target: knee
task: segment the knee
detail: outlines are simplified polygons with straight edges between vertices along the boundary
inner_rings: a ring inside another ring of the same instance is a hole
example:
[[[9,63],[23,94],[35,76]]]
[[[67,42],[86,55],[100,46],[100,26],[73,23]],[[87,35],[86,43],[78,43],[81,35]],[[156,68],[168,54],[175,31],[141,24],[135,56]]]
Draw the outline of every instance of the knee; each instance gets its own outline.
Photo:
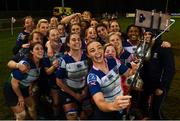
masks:
[[[28,112],[31,118],[33,119],[37,119],[37,116],[36,109],[35,105],[32,106],[27,108],[28,110]]]

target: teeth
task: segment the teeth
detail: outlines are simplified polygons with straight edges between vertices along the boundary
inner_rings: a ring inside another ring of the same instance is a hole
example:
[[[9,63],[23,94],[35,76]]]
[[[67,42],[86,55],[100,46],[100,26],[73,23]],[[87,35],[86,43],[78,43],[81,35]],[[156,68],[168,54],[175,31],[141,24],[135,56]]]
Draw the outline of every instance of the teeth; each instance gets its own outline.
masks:
[[[135,38],[137,36],[134,35],[131,37]]]

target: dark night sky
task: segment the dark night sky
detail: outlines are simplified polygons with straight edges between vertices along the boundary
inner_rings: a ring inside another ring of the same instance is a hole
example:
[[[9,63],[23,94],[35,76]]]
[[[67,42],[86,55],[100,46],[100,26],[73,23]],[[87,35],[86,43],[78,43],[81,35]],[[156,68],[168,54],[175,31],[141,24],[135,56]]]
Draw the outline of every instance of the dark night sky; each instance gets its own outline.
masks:
[[[93,12],[113,12],[117,11],[122,12],[135,12],[133,11],[137,8],[139,9],[150,10],[155,9],[163,11],[165,11],[166,5],[166,1],[168,0],[64,0],[65,2],[65,6],[74,8],[73,9],[73,10],[78,11],[89,10]],[[28,10],[32,11],[43,10],[53,10],[51,9],[55,6],[61,6],[61,0],[0,0],[0,11],[4,11],[9,10],[7,11],[16,10]],[[169,12],[179,12],[180,10],[180,0],[169,0],[169,4],[168,9]]]

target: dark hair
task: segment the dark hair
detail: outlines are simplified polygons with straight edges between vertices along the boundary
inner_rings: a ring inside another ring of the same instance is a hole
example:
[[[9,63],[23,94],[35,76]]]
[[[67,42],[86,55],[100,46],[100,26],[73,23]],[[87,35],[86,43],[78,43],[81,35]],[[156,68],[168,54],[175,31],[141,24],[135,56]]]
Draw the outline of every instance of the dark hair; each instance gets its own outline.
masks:
[[[141,27],[139,27],[133,24],[132,24],[128,26],[126,30],[126,35],[128,35],[128,33],[131,27],[135,27],[138,28],[139,32],[139,35],[142,36],[142,31]]]
[[[90,69],[93,65],[93,63],[91,59],[87,56],[87,58],[87,62],[89,66],[88,65],[89,69],[90,71]],[[86,46],[87,49],[89,45],[94,42],[97,42],[101,44],[100,42],[96,41],[89,41]],[[86,53],[88,56],[88,51],[86,51]]]
[[[43,44],[40,42],[34,42],[36,43],[31,43],[29,49],[29,56],[28,56],[31,61],[33,61],[33,54],[30,52],[34,50],[32,49],[38,44],[42,45],[43,48]]]
[[[76,25],[80,27],[81,30],[81,24],[77,23],[73,24],[72,24],[67,27],[69,28],[67,32],[70,33],[72,33],[71,30],[74,25]]]
[[[102,45],[99,41],[98,41],[92,40],[94,41],[89,41],[86,45],[86,50],[90,44],[94,42],[97,42],[101,44]],[[88,50],[87,53],[88,55]]]
[[[97,28],[100,27],[105,27],[107,30],[107,26],[103,23],[98,23],[96,27],[96,32],[97,30]]]
[[[75,34],[80,36],[81,41],[82,41],[81,36],[79,34],[73,33],[72,33],[68,34],[68,36],[66,37],[65,44],[65,51],[69,52],[70,50],[69,46],[67,45],[70,41],[71,36]]]

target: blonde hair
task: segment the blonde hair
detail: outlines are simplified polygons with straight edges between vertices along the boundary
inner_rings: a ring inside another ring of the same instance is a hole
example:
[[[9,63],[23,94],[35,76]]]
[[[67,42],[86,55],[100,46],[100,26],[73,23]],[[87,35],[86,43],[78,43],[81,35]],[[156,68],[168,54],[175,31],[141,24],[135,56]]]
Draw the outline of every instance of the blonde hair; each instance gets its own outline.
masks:
[[[122,41],[122,37],[120,32],[112,32],[108,34],[108,41],[109,43],[109,38],[113,35],[117,35]]]
[[[43,23],[47,23],[48,25],[48,20],[44,19],[40,19],[37,24],[36,29],[40,29],[39,28],[42,22]]]

